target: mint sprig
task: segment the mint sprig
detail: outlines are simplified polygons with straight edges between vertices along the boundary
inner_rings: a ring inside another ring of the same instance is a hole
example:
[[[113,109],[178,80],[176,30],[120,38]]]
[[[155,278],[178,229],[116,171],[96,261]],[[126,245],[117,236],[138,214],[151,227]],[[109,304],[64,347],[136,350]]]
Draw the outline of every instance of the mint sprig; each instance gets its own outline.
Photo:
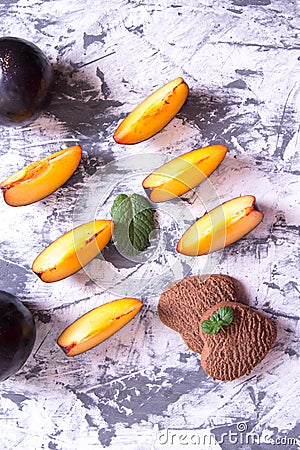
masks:
[[[204,333],[209,334],[215,334],[221,330],[225,333],[226,333],[224,326],[228,326],[229,325],[233,322],[234,318],[234,312],[233,308],[229,307],[221,307],[218,311],[211,316],[209,320],[204,320],[201,325],[201,328]]]
[[[122,194],[117,196],[113,203],[111,210],[111,214],[114,225],[114,240],[117,247],[122,254],[129,256],[133,256],[146,249],[150,243],[150,234],[155,229],[154,212],[148,200],[139,194],[134,193],[130,195]]]

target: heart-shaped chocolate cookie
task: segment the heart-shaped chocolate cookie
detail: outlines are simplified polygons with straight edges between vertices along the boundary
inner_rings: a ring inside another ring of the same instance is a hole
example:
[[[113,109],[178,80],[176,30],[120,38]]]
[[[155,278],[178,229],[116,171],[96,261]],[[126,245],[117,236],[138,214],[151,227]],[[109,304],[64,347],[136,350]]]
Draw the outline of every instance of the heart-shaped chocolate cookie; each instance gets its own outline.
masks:
[[[201,364],[204,370],[214,379],[225,381],[231,381],[242,376],[250,373],[263,359],[270,350],[275,342],[277,333],[275,325],[270,320],[248,306],[239,303],[227,302],[222,302],[211,307],[203,314],[201,322],[199,325],[199,335],[204,344],[203,350],[201,356]],[[202,328],[202,324],[205,320],[209,320],[221,309],[219,308],[230,307],[233,311],[233,319],[231,323],[214,334],[206,334]]]
[[[203,340],[199,332],[199,325],[202,319],[203,314],[211,307],[223,301],[237,302],[237,289],[235,280],[229,276],[218,274],[209,275],[193,276],[178,281],[169,286],[161,295],[158,304],[158,313],[161,320],[164,324],[181,334],[182,338],[190,349],[201,354],[204,344]]]

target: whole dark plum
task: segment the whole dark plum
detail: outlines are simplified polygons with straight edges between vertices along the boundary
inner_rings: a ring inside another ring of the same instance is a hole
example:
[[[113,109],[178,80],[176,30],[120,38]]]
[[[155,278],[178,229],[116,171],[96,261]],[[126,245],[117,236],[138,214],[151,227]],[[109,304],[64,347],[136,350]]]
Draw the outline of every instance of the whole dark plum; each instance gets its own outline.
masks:
[[[52,68],[50,63],[40,49],[35,45],[22,39],[11,37],[2,37],[0,40],[0,124],[5,125],[15,125],[35,119],[41,111],[45,103],[52,80]]]
[[[20,300],[13,295],[0,290],[0,381],[3,381],[18,371],[28,358],[32,350],[35,340],[36,332],[35,323],[32,314],[23,304]]]

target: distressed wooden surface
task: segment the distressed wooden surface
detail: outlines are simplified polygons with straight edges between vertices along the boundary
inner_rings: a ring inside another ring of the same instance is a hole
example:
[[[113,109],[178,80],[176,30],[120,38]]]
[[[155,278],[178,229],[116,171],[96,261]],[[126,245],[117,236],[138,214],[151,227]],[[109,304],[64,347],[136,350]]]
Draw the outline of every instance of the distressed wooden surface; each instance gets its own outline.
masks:
[[[1,288],[19,296],[34,311],[37,327],[37,339],[32,355],[17,375],[0,385],[1,449],[75,449],[90,448],[135,449],[168,448],[159,432],[168,429],[191,430],[215,435],[218,442],[213,448],[247,448],[247,432],[253,449],[269,449],[270,439],[279,439],[272,448],[296,448],[295,444],[286,445],[284,439],[297,437],[299,430],[299,229],[299,2],[279,0],[197,0],[149,2],[112,0],[108,2],[69,0],[0,1],[1,34],[18,36],[32,41],[47,54],[55,69],[56,79],[51,103],[42,116],[29,126],[1,129],[1,179],[36,159],[75,143],[83,146],[84,154],[80,167],[66,185],[44,200],[26,207],[11,208],[0,199],[1,227],[0,268]],[[109,218],[110,203],[118,192],[141,192],[140,182],[152,167],[168,158],[211,143],[223,143],[229,146],[229,154],[209,181],[177,202],[160,206],[158,213],[161,229],[154,248],[144,260],[124,263],[110,247],[84,270],[65,280],[52,284],[43,284],[30,270],[33,259],[49,243],[76,224],[90,218]],[[189,351],[179,336],[159,322],[156,307],[160,292],[168,284],[184,276],[207,272],[228,274],[240,280],[243,300],[265,312],[277,322],[278,343],[251,375],[230,383],[213,382],[201,369],[198,356]],[[244,194],[254,194],[265,215],[263,223],[245,238],[221,252],[202,258],[177,257],[173,245],[187,225],[217,203]],[[55,343],[65,326],[86,311],[105,302],[126,295],[137,295],[145,302],[141,313],[115,336],[94,350],[73,359],[67,359]],[[177,117],[160,133],[146,142],[129,147],[116,144],[111,136],[118,122],[154,89],[177,76],[183,76],[190,87],[189,99]],[[230,432],[238,432],[237,442],[230,441]]]

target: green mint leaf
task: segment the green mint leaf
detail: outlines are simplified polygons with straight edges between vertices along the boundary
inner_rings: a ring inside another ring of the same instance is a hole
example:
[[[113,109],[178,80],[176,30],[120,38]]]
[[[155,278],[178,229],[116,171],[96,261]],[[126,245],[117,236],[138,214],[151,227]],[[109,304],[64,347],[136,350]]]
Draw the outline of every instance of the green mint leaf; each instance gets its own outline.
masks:
[[[223,307],[219,309],[217,313],[220,321],[222,325],[229,325],[233,322],[234,316],[234,310],[230,307]]]
[[[218,332],[220,328],[220,326],[215,322],[210,321],[212,320],[204,320],[201,325],[201,328],[204,333],[209,334],[214,334]]]
[[[234,317],[234,312],[233,308],[229,307],[222,307],[210,317],[210,319],[203,321],[201,325],[202,331],[207,334],[214,334],[221,330],[222,332],[226,333],[226,329],[222,326],[230,325],[233,321]]]
[[[220,322],[220,318],[218,312],[218,311],[212,315],[209,320],[213,322],[218,323]]]
[[[116,197],[113,203],[111,210],[111,214],[114,225],[114,240],[120,252],[128,256],[133,256],[144,250],[148,247],[150,234],[155,229],[154,214],[150,204],[146,198],[138,194],[133,194],[129,196],[125,194],[121,194]]]
[[[129,197],[125,194],[119,194],[115,199],[111,208],[111,213],[112,217],[117,216],[118,214],[118,210],[121,212],[119,209],[121,206],[122,202],[128,198]]]

